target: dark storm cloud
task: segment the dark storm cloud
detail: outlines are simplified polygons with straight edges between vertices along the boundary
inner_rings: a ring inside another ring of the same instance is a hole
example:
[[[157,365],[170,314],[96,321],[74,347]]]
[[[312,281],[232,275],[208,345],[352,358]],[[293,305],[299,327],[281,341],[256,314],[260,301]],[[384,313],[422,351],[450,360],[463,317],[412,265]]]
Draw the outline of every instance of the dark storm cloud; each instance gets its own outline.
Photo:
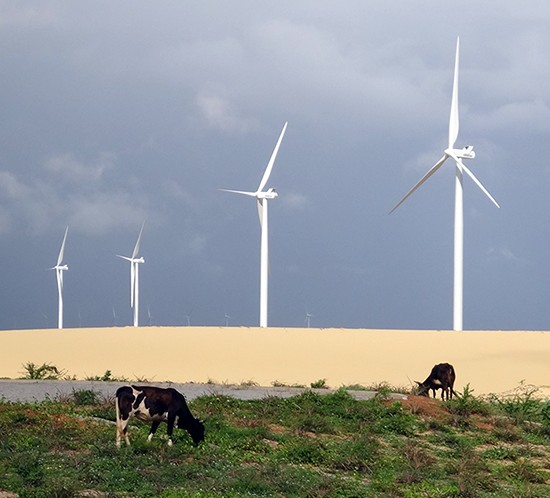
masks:
[[[270,207],[270,325],[300,326],[309,312],[313,326],[423,328],[451,327],[452,255],[452,168],[446,166],[390,217],[387,212],[439,157],[446,143],[455,40],[461,35],[460,115],[459,145],[475,144],[477,156],[470,167],[503,206],[497,211],[470,182],[465,182],[465,328],[547,328],[550,321],[546,252],[550,228],[546,188],[550,173],[548,165],[550,42],[547,28],[550,9],[535,2],[462,2],[460,7],[434,1],[381,3],[285,2],[37,2],[0,2],[0,62],[4,75],[0,82],[0,235],[4,272],[1,328],[55,326],[56,294],[54,273],[45,271],[54,263],[66,224],[70,226],[66,249],[65,326],[130,324],[128,269],[114,254],[129,252],[145,219],[142,249],[146,262],[141,269],[142,323],[147,323],[147,307],[156,324],[192,324],[221,325],[227,313],[234,325],[258,324],[259,225],[254,204],[220,193],[219,188],[255,189],[285,120],[290,123],[269,183],[280,193]]]

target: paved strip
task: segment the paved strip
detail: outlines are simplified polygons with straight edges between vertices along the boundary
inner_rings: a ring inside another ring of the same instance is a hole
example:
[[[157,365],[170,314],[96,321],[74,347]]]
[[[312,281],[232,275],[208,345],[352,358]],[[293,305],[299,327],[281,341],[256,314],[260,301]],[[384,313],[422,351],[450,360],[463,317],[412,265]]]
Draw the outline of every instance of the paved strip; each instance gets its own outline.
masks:
[[[48,400],[57,401],[72,398],[75,391],[92,390],[108,400],[113,399],[117,388],[124,385],[132,384],[131,382],[116,382],[64,380],[14,380],[0,379],[0,401],[9,402],[40,402]],[[252,400],[263,399],[270,396],[286,398],[298,395],[308,390],[321,394],[328,394],[336,391],[329,389],[312,389],[293,387],[284,387],[213,384],[179,383],[153,383],[160,387],[173,387],[182,393],[189,400],[206,395],[224,395],[243,400]],[[363,400],[370,399],[376,395],[375,391],[351,390],[349,392],[355,399]],[[390,394],[393,399],[406,399],[406,395],[396,394]],[[141,385],[136,381],[134,384]]]

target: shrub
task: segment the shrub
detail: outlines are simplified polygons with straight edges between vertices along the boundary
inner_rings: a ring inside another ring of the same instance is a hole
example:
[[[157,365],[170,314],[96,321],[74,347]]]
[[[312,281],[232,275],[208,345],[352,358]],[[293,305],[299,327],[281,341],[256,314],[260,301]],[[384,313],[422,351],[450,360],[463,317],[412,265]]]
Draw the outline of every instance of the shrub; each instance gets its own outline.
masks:
[[[58,369],[55,365],[52,365],[48,363],[44,363],[39,366],[32,362],[28,362],[23,365],[24,371],[24,379],[39,380],[56,380],[60,379],[66,375],[66,371]]]
[[[75,404],[80,405],[92,405],[100,403],[100,393],[94,390],[88,389],[76,389],[78,390],[73,389],[72,394]]]
[[[318,389],[328,389],[329,386],[326,383],[326,379],[320,379],[310,384],[311,388]]]

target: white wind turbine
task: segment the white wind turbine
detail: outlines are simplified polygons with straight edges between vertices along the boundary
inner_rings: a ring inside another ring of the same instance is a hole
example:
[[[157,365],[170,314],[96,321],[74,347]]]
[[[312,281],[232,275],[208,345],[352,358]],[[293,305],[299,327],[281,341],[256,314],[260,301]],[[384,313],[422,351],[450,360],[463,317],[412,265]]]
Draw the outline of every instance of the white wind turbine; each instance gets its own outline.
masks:
[[[459,127],[458,94],[459,50],[459,38],[457,37],[453,87],[449,125],[449,137],[448,148],[444,150],[444,155],[400,201],[390,212],[390,214],[394,211],[410,196],[431,176],[439,169],[449,157],[455,161],[455,201],[454,224],[454,279],[453,302],[453,330],[461,331],[463,327],[463,173],[465,172],[491,201],[498,207],[501,207],[492,196],[464,163],[462,159],[472,159],[476,156],[471,145],[460,149],[455,149],[455,143],[458,137]]]
[[[56,265],[50,269],[56,271],[56,275],[58,292],[58,328],[62,329],[63,327],[63,271],[68,270],[68,266],[63,263],[65,245],[68,231],[68,227],[67,225],[64,235],[61,247],[59,253]]]
[[[263,190],[269,178],[280,146],[287,127],[286,121],[282,130],[257,190],[255,192],[220,189],[224,191],[256,197],[261,230],[260,257],[260,327],[268,327],[268,221],[268,200],[275,199],[278,195],[274,188],[270,188],[266,191]]]
[[[129,257],[118,255],[117,256],[130,262],[130,298],[131,306],[134,310],[133,323],[133,327],[138,327],[139,313],[139,264],[144,263],[144,257],[138,257],[140,246],[141,238],[144,226],[144,223],[143,223],[131,257]]]

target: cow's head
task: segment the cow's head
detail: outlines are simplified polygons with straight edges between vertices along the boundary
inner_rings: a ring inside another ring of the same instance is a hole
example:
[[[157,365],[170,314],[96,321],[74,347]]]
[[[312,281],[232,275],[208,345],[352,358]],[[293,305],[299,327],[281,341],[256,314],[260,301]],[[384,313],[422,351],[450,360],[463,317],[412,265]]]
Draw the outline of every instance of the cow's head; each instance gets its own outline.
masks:
[[[187,430],[193,441],[193,443],[196,447],[200,442],[204,441],[205,429],[203,422],[198,419],[193,418],[188,424],[184,425],[183,424],[181,419],[178,420],[178,428]]]
[[[429,391],[430,387],[427,385],[423,383],[416,381],[417,387],[415,390],[415,394],[419,396],[424,396],[429,397]]]

